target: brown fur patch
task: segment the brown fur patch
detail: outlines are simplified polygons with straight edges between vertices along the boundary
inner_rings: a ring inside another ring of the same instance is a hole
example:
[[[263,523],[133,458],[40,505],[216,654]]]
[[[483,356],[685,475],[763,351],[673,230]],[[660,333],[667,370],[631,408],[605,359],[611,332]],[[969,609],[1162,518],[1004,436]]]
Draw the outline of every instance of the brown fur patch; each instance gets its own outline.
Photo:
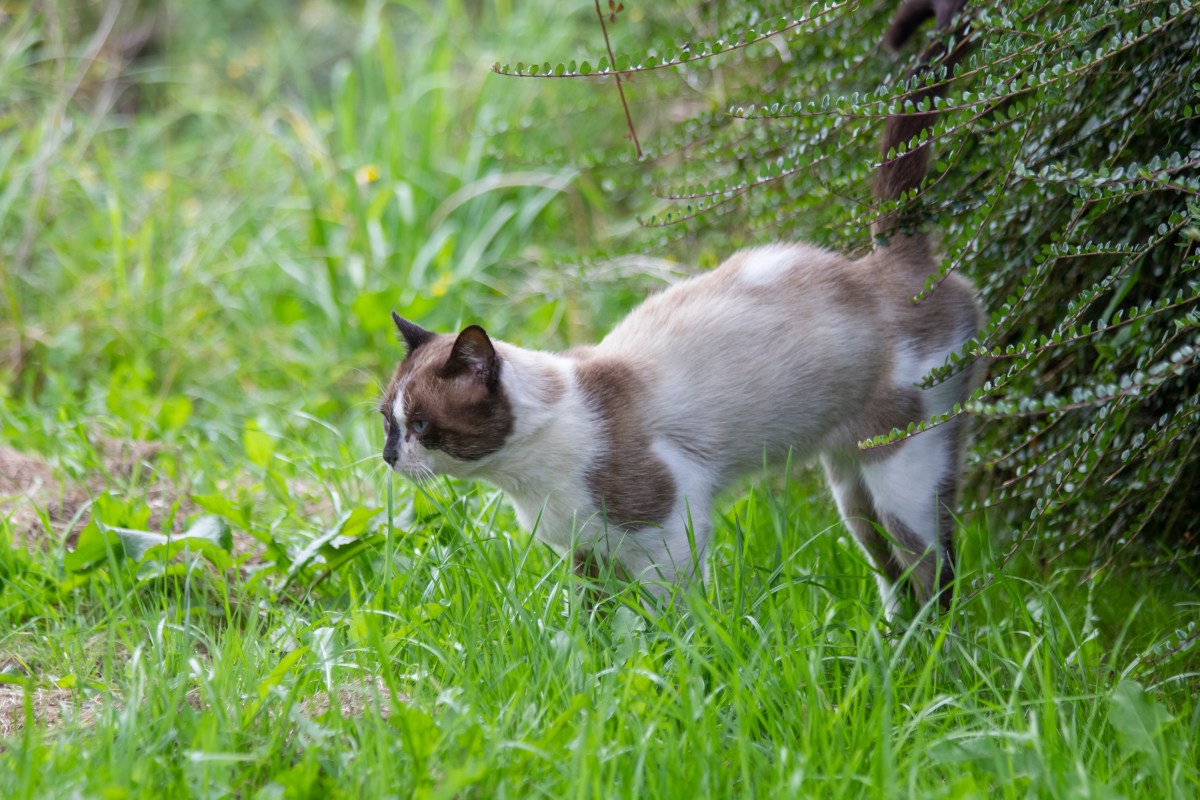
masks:
[[[947,548],[945,553],[939,553],[936,547],[927,547],[915,533],[898,519],[889,515],[881,515],[882,524],[895,541],[892,548],[895,557],[909,573],[909,584],[913,593],[921,603],[936,595],[942,608],[948,607],[951,598],[954,575],[952,548]],[[939,530],[939,537],[947,535]]]
[[[828,270],[820,276],[828,288],[828,293],[831,304],[837,304],[863,313],[879,307],[879,292],[873,276],[869,278],[862,272],[852,269]]]
[[[566,383],[558,372],[546,371],[533,378],[534,389],[546,405],[553,405],[562,399],[566,391]]]
[[[451,359],[456,339],[453,335],[439,335],[415,349],[399,365],[381,401],[381,412],[390,414],[402,386],[406,416],[410,422],[410,429],[401,435],[415,436],[426,449],[442,451],[454,458],[464,461],[478,460],[497,451],[502,447],[513,427],[513,413],[507,397],[498,382],[491,388],[477,375],[465,370],[447,375],[444,368]],[[413,419],[423,419],[430,425],[422,434],[410,430]]]
[[[912,422],[919,422],[925,418],[921,402],[919,391],[915,389],[893,388],[884,394],[871,400],[870,405],[861,416],[853,434],[857,441],[869,439],[875,436],[884,435],[897,428],[903,430]],[[884,459],[894,454],[894,450],[887,445],[858,451],[863,463]]]
[[[965,5],[965,0],[907,0],[896,13],[885,35],[884,44],[889,50],[897,51],[927,19],[935,18],[938,30],[944,30]]]
[[[902,307],[897,317],[897,321],[904,335],[920,347],[922,354],[960,347],[966,336],[973,335],[983,326],[982,314],[975,300],[974,291],[967,283],[956,276],[952,276],[917,304],[908,303]]]
[[[614,360],[594,359],[579,363],[576,368],[577,382],[589,403],[598,413],[605,426],[606,449],[588,471],[588,480],[596,504],[604,511],[608,522],[623,526],[633,527],[639,524],[662,524],[674,506],[676,487],[669,469],[650,450],[650,440],[638,415],[638,397],[644,390],[643,381],[630,365]]]
[[[952,596],[954,575],[953,520],[950,514],[949,499],[939,496],[939,536],[942,547],[941,553],[926,546],[918,535],[896,517],[879,512],[861,478],[861,474],[850,456],[840,458],[827,455],[822,458],[830,485],[838,497],[845,523],[880,572],[893,584],[900,586],[922,603],[935,595],[943,609],[948,607]],[[876,524],[884,529],[891,541],[877,529]]]
[[[884,200],[898,200],[905,192],[919,187],[927,172],[930,159],[928,143],[913,147],[897,157],[889,157],[889,153],[914,144],[935,122],[939,114],[935,111],[914,111],[893,114],[887,118],[880,144],[882,162],[875,176],[875,196]],[[965,0],[909,0],[896,15],[884,41],[890,49],[896,49],[907,40],[926,19],[935,15],[939,30],[945,30],[965,5]],[[936,41],[922,53],[915,74],[927,76],[940,66],[950,72],[965,56],[969,49],[961,37],[964,30],[961,26],[958,31],[959,40],[953,51],[948,52],[942,42]],[[944,97],[948,81],[941,80],[909,92],[906,97],[917,109],[929,98]],[[872,227],[877,236],[914,222],[913,215],[902,210],[878,219]]]

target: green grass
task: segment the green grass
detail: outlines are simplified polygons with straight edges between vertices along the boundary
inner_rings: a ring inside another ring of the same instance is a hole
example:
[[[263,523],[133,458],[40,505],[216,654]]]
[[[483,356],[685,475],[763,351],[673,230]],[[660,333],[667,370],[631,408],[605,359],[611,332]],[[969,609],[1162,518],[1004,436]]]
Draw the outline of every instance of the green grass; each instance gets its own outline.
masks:
[[[731,491],[721,504],[709,584],[653,615],[628,588],[590,614],[567,567],[519,530],[500,496],[486,487],[436,483],[425,495],[381,470],[375,396],[398,353],[386,314],[392,307],[437,328],[479,319],[497,334],[534,347],[588,341],[655,281],[615,265],[580,266],[579,255],[621,228],[592,175],[496,162],[477,131],[525,112],[538,90],[486,76],[486,65],[578,34],[571,20],[552,22],[553,4],[479,10],[414,3],[353,12],[311,3],[307,17],[268,2],[227,18],[186,4],[175,21],[190,34],[163,59],[138,66],[138,114],[95,113],[100,75],[64,4],[13,14],[0,29],[0,444],[41,458],[54,484],[0,511],[0,518],[0,778],[6,796],[485,797],[1193,797],[1200,794],[1196,575],[1111,565],[1095,575],[1085,550],[1056,556],[1031,544],[999,571],[1008,533],[968,519],[960,537],[962,588],[952,613],[885,623],[869,570],[816,483],[768,478]],[[117,443],[134,441],[160,448],[122,457]],[[185,553],[130,530],[171,535]],[[93,522],[68,528],[80,508]]]

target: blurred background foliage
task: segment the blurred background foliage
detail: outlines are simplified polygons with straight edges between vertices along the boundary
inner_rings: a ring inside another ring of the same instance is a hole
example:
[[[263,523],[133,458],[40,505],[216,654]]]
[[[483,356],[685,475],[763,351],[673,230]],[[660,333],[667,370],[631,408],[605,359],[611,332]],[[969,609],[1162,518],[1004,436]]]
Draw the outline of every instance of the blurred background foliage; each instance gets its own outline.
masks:
[[[577,249],[605,230],[598,191],[568,168],[509,170],[488,151],[482,129],[516,109],[503,80],[487,75],[494,44],[532,15],[550,13],[551,4],[528,4],[518,19],[506,4],[254,2],[5,4],[0,29],[0,261],[3,265],[0,382],[6,441],[42,452],[86,419],[84,435],[148,438],[214,452],[240,452],[247,426],[298,442],[328,435],[342,463],[374,453],[377,421],[369,410],[398,353],[388,313],[393,308],[438,328],[480,317],[502,334],[521,327],[530,344],[562,342],[562,321],[586,293],[568,297],[544,250],[548,241]],[[536,262],[553,278],[546,286],[523,268]],[[464,22],[473,26],[470,38],[456,35]]]
[[[346,464],[371,456],[379,442],[371,405],[396,356],[387,312],[393,308],[436,329],[480,320],[495,334],[532,347],[558,347],[593,340],[664,278],[712,267],[737,246],[800,238],[852,253],[865,252],[876,207],[868,191],[881,119],[899,104],[916,48],[894,58],[878,47],[892,2],[641,4],[601,5],[645,158],[638,159],[611,75],[563,79],[609,67],[596,7],[545,2],[220,2],[7,3],[0,7],[0,254],[4,316],[0,326],[0,381],[5,439],[39,451],[94,434],[152,439],[217,455],[285,437],[300,447],[288,457]],[[1078,543],[1100,569],[1131,540],[1146,539],[1151,563],[1195,555],[1197,357],[1198,32],[1193,2],[1094,2],[1079,5],[1021,3],[970,9],[975,50],[935,132],[937,161],[921,201],[942,244],[943,271],[960,270],[977,281],[992,316],[975,354],[993,357],[991,381],[970,408],[979,419],[971,498],[1019,542],[1044,537],[1046,557]],[[343,470],[344,491],[374,493],[359,470]],[[215,477],[199,467],[190,478],[202,489]],[[534,81],[490,73],[499,72],[556,76]]]

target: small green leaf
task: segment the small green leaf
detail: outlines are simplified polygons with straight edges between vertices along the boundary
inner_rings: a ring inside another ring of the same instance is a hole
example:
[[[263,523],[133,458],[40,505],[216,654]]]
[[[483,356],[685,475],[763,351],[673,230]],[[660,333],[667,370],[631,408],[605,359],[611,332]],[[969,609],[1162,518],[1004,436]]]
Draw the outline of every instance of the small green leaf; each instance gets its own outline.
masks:
[[[336,523],[306,545],[293,559],[284,580],[285,588],[293,582],[303,569],[310,565],[319,556],[325,558],[329,548],[340,549],[333,544],[336,539],[343,538],[353,539],[362,533],[371,519],[383,509],[358,508],[344,514]]]
[[[282,657],[269,674],[260,680],[257,685],[257,698],[248,710],[251,717],[256,715],[268,697],[272,688],[279,685],[282,680],[292,669],[300,659],[310,651],[309,646],[300,646],[292,650]]]

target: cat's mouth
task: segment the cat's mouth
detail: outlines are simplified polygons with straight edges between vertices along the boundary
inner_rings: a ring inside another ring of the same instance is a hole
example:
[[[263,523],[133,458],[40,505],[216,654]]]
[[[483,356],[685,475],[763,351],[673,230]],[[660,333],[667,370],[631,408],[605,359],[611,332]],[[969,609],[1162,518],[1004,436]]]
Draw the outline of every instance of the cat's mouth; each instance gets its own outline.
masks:
[[[396,461],[390,461],[385,457],[385,461],[391,471],[417,484],[424,484],[437,476],[432,468],[422,464],[403,464]]]

